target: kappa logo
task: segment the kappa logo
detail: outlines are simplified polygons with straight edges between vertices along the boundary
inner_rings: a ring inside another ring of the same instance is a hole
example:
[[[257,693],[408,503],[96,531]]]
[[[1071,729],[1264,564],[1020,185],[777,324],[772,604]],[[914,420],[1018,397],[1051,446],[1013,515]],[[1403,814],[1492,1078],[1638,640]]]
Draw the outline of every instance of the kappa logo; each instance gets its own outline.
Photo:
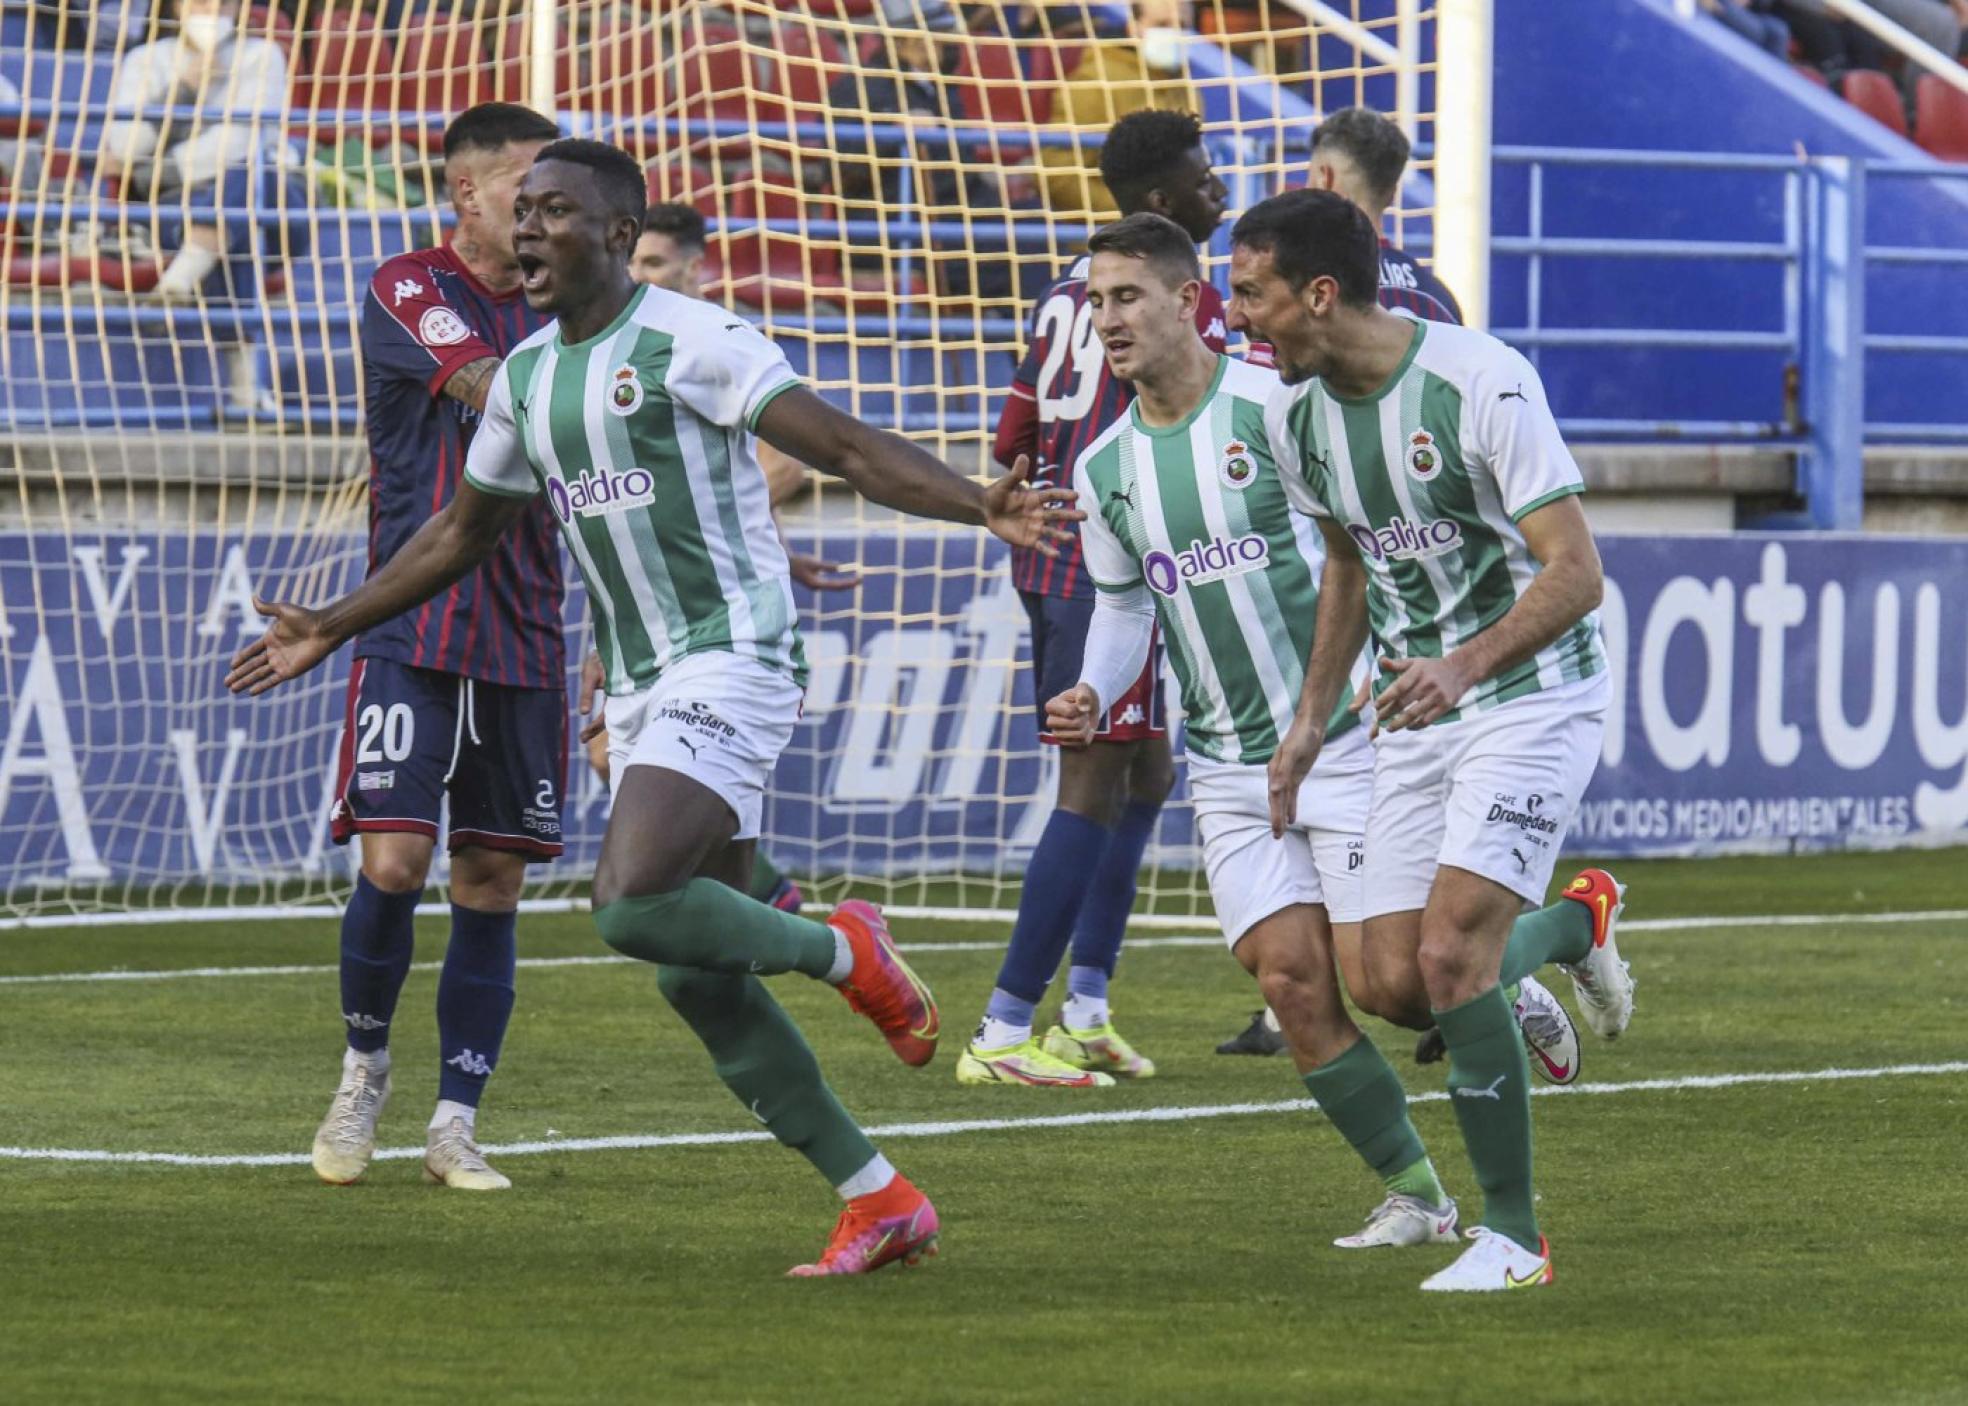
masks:
[[[1226,487],[1239,491],[1246,489],[1255,478],[1257,470],[1256,462],[1247,445],[1239,440],[1233,440],[1223,447],[1219,471],[1220,479]]]
[[[627,416],[633,414],[644,403],[644,390],[633,366],[625,365],[613,372],[608,393],[608,409],[616,416]]]
[[[418,336],[426,346],[435,347],[455,345],[468,339],[472,333],[460,317],[446,306],[429,307],[422,315],[418,325]]]
[[[406,299],[420,297],[426,292],[423,285],[414,279],[404,279],[396,282],[393,288],[393,306],[401,306]]]
[[[350,1028],[357,1031],[372,1032],[388,1028],[389,1022],[366,1014],[354,1012],[345,1012],[343,1018]]]
[[[1438,476],[1442,465],[1442,458],[1432,434],[1425,429],[1418,429],[1410,436],[1404,458],[1404,464],[1409,475],[1418,481],[1426,483]]]
[[[1146,715],[1143,706],[1138,703],[1130,703],[1113,720],[1116,725],[1122,726],[1143,724],[1146,720]]]

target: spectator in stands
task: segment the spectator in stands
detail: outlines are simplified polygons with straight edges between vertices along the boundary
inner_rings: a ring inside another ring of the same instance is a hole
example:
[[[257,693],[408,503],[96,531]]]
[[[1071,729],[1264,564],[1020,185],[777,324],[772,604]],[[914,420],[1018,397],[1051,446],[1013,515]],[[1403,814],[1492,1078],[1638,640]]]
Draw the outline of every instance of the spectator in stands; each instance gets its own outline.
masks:
[[[1852,69],[1884,69],[1891,51],[1869,32],[1828,12],[1822,0],[1777,0],[1777,10],[1796,39],[1805,62],[1821,70],[1833,82]],[[1964,23],[1968,23],[1968,5],[1961,0],[1868,0],[1873,8],[1945,54],[1956,55],[1962,43]]]
[[[1701,7],[1723,25],[1780,59],[1787,59],[1791,40],[1790,29],[1777,12],[1779,0],[1701,0]]]
[[[105,124],[96,173],[115,194],[155,204],[182,201],[188,213],[180,246],[157,282],[156,293],[167,298],[192,298],[218,268],[224,253],[246,248],[246,231],[225,228],[216,213],[250,207],[255,166],[276,164],[284,144],[283,122],[289,97],[285,56],[275,42],[238,36],[239,0],[179,0],[176,35],[128,49],[117,68],[111,92],[112,120]],[[147,232],[132,228],[123,239],[125,257],[149,257]],[[142,110],[156,107],[197,108],[197,116],[151,119]]]
[[[1006,203],[996,180],[987,173],[991,158],[983,147],[955,148],[924,141],[911,151],[892,142],[871,144],[864,133],[849,130],[836,133],[835,190],[848,202],[843,213],[849,220],[877,220],[923,207],[924,217],[949,219],[967,209],[1001,215]],[[906,114],[952,125],[965,120],[953,88],[941,81],[956,59],[948,43],[961,33],[956,14],[948,6],[914,0],[893,0],[885,16],[889,20],[886,70],[876,55],[862,71],[845,74],[830,87],[827,97],[839,123],[858,123]],[[1006,298],[1012,290],[1012,267],[1005,258],[980,258],[966,248],[932,262],[940,271],[947,293]],[[922,179],[905,184],[905,177],[919,169]],[[853,261],[864,268],[870,260],[864,255]]]
[[[1181,47],[1161,42],[1170,31],[1186,29],[1187,12],[1182,0],[1138,0],[1130,7],[1088,4],[1073,2],[1031,6],[1036,31],[1058,45],[1079,35],[1093,40],[1075,49],[1060,49],[1061,62],[1069,60],[1053,117],[1077,128],[1104,131],[1124,115],[1151,107],[1188,112],[1200,107],[1180,67]],[[1086,213],[1097,222],[1117,217],[1119,205],[1098,174],[1097,152],[1070,147],[1046,147],[1040,152],[1048,208],[1061,213]]]

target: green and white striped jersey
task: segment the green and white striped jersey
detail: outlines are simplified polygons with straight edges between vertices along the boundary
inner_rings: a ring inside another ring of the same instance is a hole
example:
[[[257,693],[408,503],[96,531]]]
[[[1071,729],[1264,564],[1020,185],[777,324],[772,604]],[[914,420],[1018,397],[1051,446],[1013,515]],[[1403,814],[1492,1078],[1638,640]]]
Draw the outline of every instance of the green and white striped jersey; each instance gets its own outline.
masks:
[[[606,329],[578,345],[564,342],[557,321],[520,344],[501,367],[468,454],[465,476],[482,491],[525,498],[544,491],[589,592],[608,694],[645,688],[672,664],[689,655],[718,650],[752,658],[805,684],[805,660],[795,617],[787,557],[771,516],[768,488],[750,434],[770,400],[800,383],[778,347],[751,326],[715,305],[644,286]]]
[[[1536,371],[1522,355],[1486,333],[1454,325],[1416,321],[1409,352],[1380,391],[1358,400],[1335,395],[1319,380],[1277,388],[1267,406],[1266,423],[1295,505],[1340,523],[1357,544],[1367,569],[1371,627],[1384,652],[1395,657],[1441,657],[1504,617],[1540,572],[1517,524],[1535,509],[1585,489],[1578,469],[1557,428]],[[1601,672],[1605,663],[1596,613],[1584,617],[1531,659],[1477,685],[1442,722]]]
[[[1267,399],[1280,383],[1275,372],[1222,356],[1209,394],[1187,420],[1169,427],[1150,427],[1142,423],[1138,401],[1083,452],[1076,465],[1076,487],[1088,518],[1082,526],[1086,567],[1100,590],[1150,593],[1181,685],[1189,748],[1214,760],[1249,764],[1266,762],[1291,724],[1311,647],[1324,547],[1314,523],[1292,509],[1263,425]],[[1359,721],[1341,701],[1328,733],[1335,737]],[[1365,677],[1365,656],[1355,670],[1355,685]]]

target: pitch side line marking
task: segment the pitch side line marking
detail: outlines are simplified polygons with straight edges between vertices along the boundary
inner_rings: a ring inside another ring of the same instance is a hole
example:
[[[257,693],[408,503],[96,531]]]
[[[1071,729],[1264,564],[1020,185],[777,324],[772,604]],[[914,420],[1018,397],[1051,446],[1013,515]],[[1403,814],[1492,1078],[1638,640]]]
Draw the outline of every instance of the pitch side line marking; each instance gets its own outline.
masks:
[[[865,1129],[871,1138],[924,1138],[973,1133],[1175,1121],[1307,1111],[1317,1106],[1310,1099],[1118,1110],[1019,1118],[991,1118],[887,1124]],[[1530,1093],[1540,1097],[1605,1095],[1909,1077],[1968,1074],[1968,1061],[1870,1067],[1691,1076],[1619,1083],[1532,1087]],[[309,1165],[309,1155],[296,1153],[245,1155],[166,1153],[0,1146],[0,1160],[194,1167],[280,1167]],[[773,1141],[767,1131],[742,1131],[571,1138],[488,1145],[481,1150],[491,1156],[712,1146]],[[408,1160],[424,1156],[422,1146],[378,1150],[376,1160]],[[1409,1095],[1409,1105],[1447,1102],[1446,1090]]]
[[[1780,915],[1677,918],[1623,921],[1619,928],[1624,933],[1710,929],[1782,929],[1813,926],[1876,926],[1968,920],[1968,910],[1936,910],[1932,911],[1841,915]],[[0,986],[266,976],[317,975],[338,972],[336,965],[231,966],[152,970],[117,970],[0,976]],[[1131,937],[1126,944],[1133,949],[1222,947],[1224,939],[1215,935]],[[1003,941],[979,940],[897,944],[903,952],[913,953],[1002,951]],[[626,964],[634,959],[604,955],[520,959],[520,968],[547,968]],[[441,962],[414,963],[412,970],[439,970]]]

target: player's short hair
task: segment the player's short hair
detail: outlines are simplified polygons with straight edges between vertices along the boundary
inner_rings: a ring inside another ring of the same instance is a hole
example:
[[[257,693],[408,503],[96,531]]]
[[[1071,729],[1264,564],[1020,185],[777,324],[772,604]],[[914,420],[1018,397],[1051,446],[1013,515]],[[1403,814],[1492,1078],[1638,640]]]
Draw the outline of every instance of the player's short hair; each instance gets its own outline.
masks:
[[[1371,220],[1356,203],[1329,190],[1295,190],[1260,201],[1241,216],[1231,231],[1231,243],[1273,255],[1275,269],[1295,291],[1318,277],[1330,276],[1337,282],[1342,303],[1355,307],[1371,306],[1378,300],[1379,236]]]
[[[1184,230],[1168,218],[1154,212],[1138,212],[1102,227],[1088,241],[1089,254],[1112,253],[1143,260],[1163,276],[1171,287],[1202,278],[1202,271],[1195,245]]]
[[[531,108],[508,102],[487,102],[473,106],[452,120],[446,127],[443,138],[443,155],[448,162],[463,153],[473,151],[498,151],[513,143],[538,141],[551,142],[560,137],[556,123]]]
[[[706,248],[706,222],[704,216],[692,206],[676,202],[660,202],[649,205],[644,215],[642,228],[644,233],[657,233],[671,238],[681,250],[701,252]]]
[[[1109,131],[1101,149],[1099,165],[1102,179],[1123,210],[1143,206],[1149,194],[1171,177],[1182,158],[1202,143],[1202,124],[1194,114],[1163,109],[1146,109],[1123,116]]]
[[[591,170],[608,205],[610,218],[629,217],[642,225],[648,204],[647,180],[641,164],[625,150],[607,143],[585,139],[566,138],[550,143],[537,154],[534,162],[560,161],[585,167]]]
[[[1340,153],[1359,171],[1377,198],[1390,205],[1397,194],[1411,154],[1411,144],[1398,125],[1380,113],[1366,107],[1353,106],[1329,114],[1313,132],[1311,149],[1315,158],[1324,150]]]

